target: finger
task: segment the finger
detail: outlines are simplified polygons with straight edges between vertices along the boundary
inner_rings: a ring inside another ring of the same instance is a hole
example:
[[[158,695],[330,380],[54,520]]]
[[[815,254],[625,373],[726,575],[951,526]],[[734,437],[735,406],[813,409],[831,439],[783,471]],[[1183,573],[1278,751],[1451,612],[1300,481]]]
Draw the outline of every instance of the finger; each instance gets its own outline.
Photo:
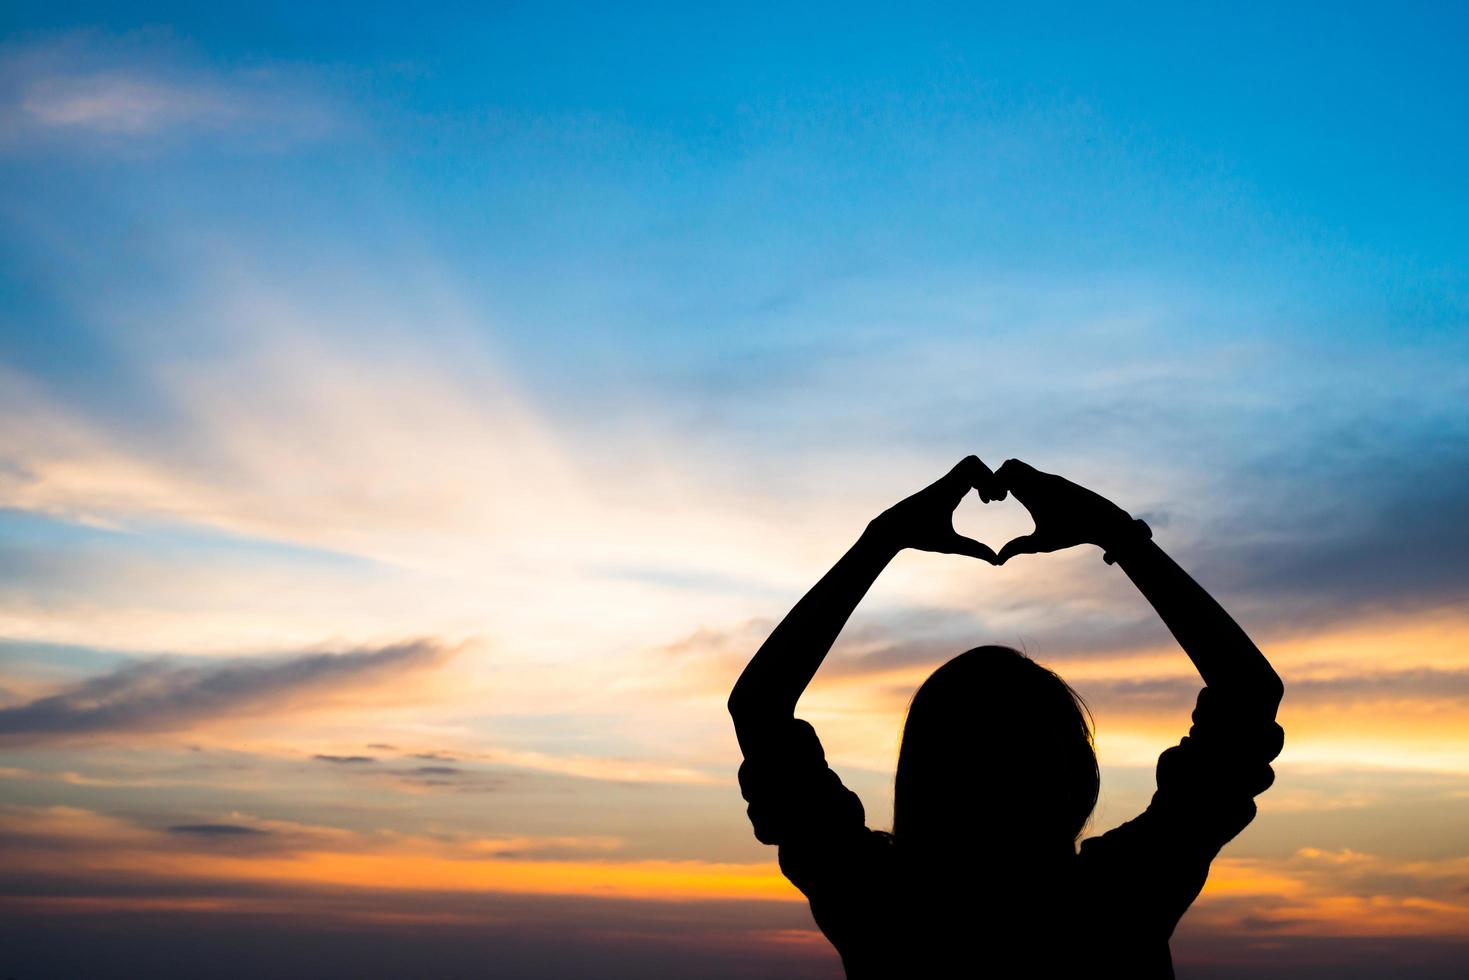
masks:
[[[995,473],[996,483],[1001,488],[1015,493],[1018,499],[1023,500],[1024,496],[1034,484],[1040,473],[1028,464],[1016,459],[1007,459]]]
[[[979,473],[989,471],[978,457],[971,454],[959,461],[950,471],[947,478],[957,481],[963,481],[968,484],[967,488],[973,486],[975,480]]]
[[[994,473],[989,467],[975,456],[975,463],[973,467],[972,484],[983,502],[988,503],[995,500],[1003,499],[1005,491],[1001,488],[997,487]]]
[[[948,541],[946,546],[949,553],[970,556],[994,564],[999,563],[996,554],[990,547],[972,539],[956,533]]]
[[[1039,472],[1031,466],[1020,460],[1012,458],[1004,461],[995,474],[1010,483],[1017,481],[1023,482]]]
[[[939,481],[943,486],[946,500],[955,508],[970,489],[977,486],[980,473],[987,470],[977,456],[971,455],[961,460]]]
[[[955,486],[951,489],[957,489],[957,485],[961,480],[963,484],[962,490],[954,501],[955,507],[970,488],[977,490],[983,502],[987,503],[992,500],[1003,499],[1003,491],[997,497],[994,482],[994,473],[978,456],[971,454],[960,461],[945,477],[944,481],[954,481]]]
[[[1020,554],[1031,554],[1043,552],[1044,547],[1035,534],[1029,534],[1015,538],[1003,545],[997,557],[996,563],[1002,565],[1010,558]]]

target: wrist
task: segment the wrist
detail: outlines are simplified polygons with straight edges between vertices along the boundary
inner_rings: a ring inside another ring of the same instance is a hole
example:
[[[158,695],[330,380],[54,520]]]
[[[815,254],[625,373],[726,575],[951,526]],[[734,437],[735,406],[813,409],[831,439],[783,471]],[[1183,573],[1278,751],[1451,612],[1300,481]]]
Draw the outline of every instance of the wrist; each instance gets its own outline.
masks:
[[[885,515],[880,515],[867,524],[858,540],[859,545],[895,556],[905,547],[899,541],[894,529],[889,521],[885,519]]]
[[[1132,517],[1124,512],[1119,515],[1116,522],[1109,525],[1103,534],[1099,535],[1096,542],[1103,550],[1103,559],[1109,566],[1151,543],[1152,533],[1150,526],[1141,519]]]

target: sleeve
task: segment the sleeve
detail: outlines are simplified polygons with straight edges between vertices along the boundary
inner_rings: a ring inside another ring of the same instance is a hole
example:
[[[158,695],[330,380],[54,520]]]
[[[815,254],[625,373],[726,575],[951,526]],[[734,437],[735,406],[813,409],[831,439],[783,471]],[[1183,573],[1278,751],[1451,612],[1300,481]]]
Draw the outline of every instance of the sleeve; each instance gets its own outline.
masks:
[[[1283,748],[1283,730],[1274,718],[1274,711],[1205,687],[1199,693],[1189,734],[1159,756],[1156,773],[1157,787],[1150,809],[1166,819],[1174,833],[1213,855],[1252,821],[1257,811],[1254,797],[1271,787],[1275,774],[1270,764]]]
[[[739,770],[739,784],[755,834],[762,843],[781,845],[865,828],[865,813],[859,797],[845,787],[826,763],[823,749],[813,727],[802,719],[793,719],[757,750],[746,757]]]
[[[1275,722],[1273,709],[1247,699],[1233,698],[1207,687],[1199,693],[1189,733],[1159,756],[1156,771],[1157,788],[1145,812],[1107,833],[1083,843],[1083,855],[1120,891],[1128,893],[1128,904],[1167,937],[1204,886],[1211,863],[1221,849],[1252,821],[1257,811],[1254,797],[1272,785],[1275,774],[1270,764],[1283,748],[1283,729]]]
[[[803,720],[793,719],[756,752],[748,755],[739,770],[739,782],[758,841],[778,846],[778,864],[783,874],[816,906],[847,905],[861,889],[865,871],[872,867],[886,835],[866,828],[864,809],[859,797],[844,786],[825,760],[824,752],[813,728]]]

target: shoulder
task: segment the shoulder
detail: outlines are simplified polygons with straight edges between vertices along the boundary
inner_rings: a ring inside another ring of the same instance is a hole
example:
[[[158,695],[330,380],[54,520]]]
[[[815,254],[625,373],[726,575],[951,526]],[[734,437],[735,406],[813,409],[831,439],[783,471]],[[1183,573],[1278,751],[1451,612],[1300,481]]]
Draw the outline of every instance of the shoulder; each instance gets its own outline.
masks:
[[[1081,887],[1090,893],[1111,895],[1110,907],[1097,911],[1101,919],[1112,924],[1108,928],[1137,939],[1166,940],[1186,910],[1202,890],[1219,847],[1213,834],[1199,834],[1161,817],[1153,808],[1104,834],[1084,840],[1078,850],[1077,869]]]
[[[1103,872],[1119,861],[1129,863],[1133,853],[1153,836],[1149,831],[1148,813],[1146,812],[1099,835],[1084,839],[1078,847],[1077,866],[1086,874]]]
[[[1085,839],[1078,848],[1078,867],[1083,876],[1106,879],[1108,890],[1131,893],[1138,901],[1159,911],[1159,921],[1175,921],[1205,884],[1210,864],[1226,843],[1239,834],[1257,815],[1255,797],[1273,784],[1275,775],[1270,763],[1282,751],[1283,729],[1275,722],[1273,708],[1246,698],[1235,698],[1206,687],[1200,691],[1189,733],[1159,755],[1156,771],[1156,790],[1145,812],[1101,835]]]
[[[782,843],[778,850],[778,864],[783,874],[810,899],[823,902],[840,901],[885,888],[894,858],[891,834],[860,826],[845,832],[794,837]]]

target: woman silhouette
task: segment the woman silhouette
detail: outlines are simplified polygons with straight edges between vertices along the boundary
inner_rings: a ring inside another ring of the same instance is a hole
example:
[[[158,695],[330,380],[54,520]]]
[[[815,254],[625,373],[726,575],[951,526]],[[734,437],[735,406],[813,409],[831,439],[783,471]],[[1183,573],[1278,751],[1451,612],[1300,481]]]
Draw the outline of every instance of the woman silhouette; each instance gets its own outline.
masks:
[[[777,845],[780,869],[808,897],[814,920],[839,952],[848,978],[1076,976],[1098,966],[1128,978],[1173,977],[1168,938],[1205,882],[1211,860],[1255,817],[1254,797],[1269,787],[1284,734],[1274,719],[1284,686],[1265,658],[1232,618],[1152,541],[1148,526],[1088,489],[1011,459],[994,472],[970,455],[939,481],[885,511],[772,632],[736,683],[728,703],[744,758],[738,778],[758,840]],[[1101,546],[1107,563],[1117,563],[1159,614],[1204,679],[1188,735],[1158,758],[1156,791],[1144,813],[1105,834],[1077,842],[1097,800],[1099,774],[1084,704],[1060,677],[1009,647],[985,646],[966,651],[937,669],[914,695],[905,724],[897,769],[892,833],[867,829],[862,802],[831,772],[813,728],[793,715],[796,703],[855,607],[888,562],[903,548],[966,555],[1000,565],[1016,554],[1049,552],[1084,543]],[[986,502],[1013,494],[1031,513],[1037,529],[994,551],[953,531],[952,513],[971,488]]]

